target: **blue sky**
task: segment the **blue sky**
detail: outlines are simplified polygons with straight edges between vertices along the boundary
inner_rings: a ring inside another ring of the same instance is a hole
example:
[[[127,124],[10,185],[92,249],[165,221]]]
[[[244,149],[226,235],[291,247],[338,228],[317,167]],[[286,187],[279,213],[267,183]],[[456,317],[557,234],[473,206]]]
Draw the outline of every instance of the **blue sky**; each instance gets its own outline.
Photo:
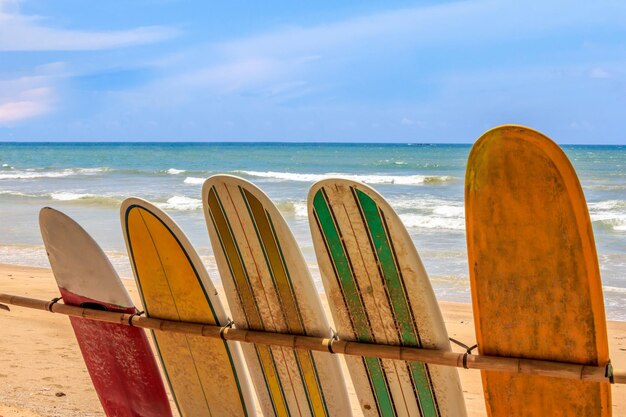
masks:
[[[531,0],[526,1],[476,0],[437,2],[432,1],[342,2],[229,2],[150,0],[96,2],[73,0],[0,0],[0,141],[339,141],[362,142],[473,142],[483,131],[502,123],[520,123],[539,129],[561,143],[626,144],[623,123],[626,119],[626,2],[619,0],[587,2]]]

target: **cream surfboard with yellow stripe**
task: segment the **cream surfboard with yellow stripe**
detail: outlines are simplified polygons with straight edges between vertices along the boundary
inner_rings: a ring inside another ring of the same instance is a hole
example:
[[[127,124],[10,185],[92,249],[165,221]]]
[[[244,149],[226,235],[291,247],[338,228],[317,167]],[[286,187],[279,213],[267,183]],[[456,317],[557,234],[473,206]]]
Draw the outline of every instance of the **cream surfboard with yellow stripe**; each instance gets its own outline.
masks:
[[[222,326],[228,324],[228,319],[208,274],[199,257],[183,232],[169,216],[149,202],[136,198],[129,198],[121,205],[121,220],[128,251],[147,317],[208,324]],[[255,408],[241,352],[237,343],[191,335],[154,331],[155,343],[174,398],[183,417],[219,416],[238,417],[255,416]]]
[[[407,231],[392,208],[375,190],[361,183],[340,179],[327,179],[314,184],[309,194],[308,211],[313,240],[323,282],[340,339],[394,345],[450,350],[450,345],[442,316],[425,270]],[[346,360],[364,415],[391,417],[399,416],[450,417],[466,416],[466,411],[457,371],[453,368],[429,365],[421,363],[346,356]]]
[[[323,337],[329,337],[330,328],[304,258],[287,224],[271,200],[259,189],[248,181],[230,175],[215,175],[204,183],[202,197],[210,237],[226,295],[236,327],[249,329]],[[243,344],[242,348],[265,416],[295,417],[300,416],[350,416],[351,412],[344,380],[337,357],[328,353],[259,345]]]

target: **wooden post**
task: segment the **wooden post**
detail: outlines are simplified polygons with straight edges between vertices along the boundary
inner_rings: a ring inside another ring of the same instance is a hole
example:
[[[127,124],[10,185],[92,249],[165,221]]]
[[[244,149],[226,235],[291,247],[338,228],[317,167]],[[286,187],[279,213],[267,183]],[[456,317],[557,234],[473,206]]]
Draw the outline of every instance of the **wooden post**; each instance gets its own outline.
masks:
[[[411,361],[462,368],[475,369],[523,374],[527,374],[608,383],[607,368],[593,366],[538,360],[480,355],[471,355],[446,351],[389,345],[371,344],[298,335],[266,332],[215,326],[196,323],[174,321],[85,308],[6,294],[0,294],[0,302],[16,306],[52,312],[70,316],[160,331],[173,332],[227,340],[324,352],[339,354]],[[613,380],[614,384],[626,384],[626,371],[613,371]]]

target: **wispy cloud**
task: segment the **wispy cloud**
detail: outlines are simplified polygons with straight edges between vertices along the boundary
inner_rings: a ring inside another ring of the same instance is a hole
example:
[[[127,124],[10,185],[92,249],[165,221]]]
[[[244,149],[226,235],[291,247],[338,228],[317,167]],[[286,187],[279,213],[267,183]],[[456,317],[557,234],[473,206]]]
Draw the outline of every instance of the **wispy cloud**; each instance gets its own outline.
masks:
[[[0,51],[68,51],[109,49],[157,42],[174,37],[178,34],[178,30],[169,27],[157,26],[149,26],[117,31],[92,31],[55,28],[47,24],[47,19],[37,16],[26,16],[19,13],[17,9],[13,10],[8,7],[11,2],[4,0],[0,0]]]
[[[385,11],[370,15],[353,17],[334,22],[305,27],[299,26],[286,27],[273,31],[222,43],[219,49],[232,56],[243,56],[265,54],[276,56],[299,54],[331,49],[342,49],[348,45],[360,44],[369,48],[381,48],[392,49],[400,45],[414,45],[433,46],[452,43],[459,45],[482,41],[498,43],[505,39],[509,41],[542,37],[554,32],[572,30],[580,32],[581,28],[615,26],[626,28],[626,21],[622,18],[626,12],[626,3],[618,1],[609,1],[600,5],[592,2],[583,2],[572,8],[568,1],[562,0],[551,1],[533,0],[525,2],[505,2],[498,0],[469,0],[429,6],[423,6]]]
[[[426,57],[433,48],[473,48],[479,50],[499,45],[579,32],[585,28],[603,27],[626,28],[626,22],[620,17],[626,14],[626,2],[611,1],[601,7],[593,3],[585,3],[569,8],[564,0],[548,2],[537,0],[519,3],[496,0],[469,0],[443,4],[382,11],[371,15],[357,16],[318,25],[282,27],[244,37],[232,39],[189,51],[186,60],[177,54],[177,73],[170,81],[185,87],[203,87],[213,93],[232,94],[275,91],[281,86],[290,86],[290,93],[299,90],[311,94],[319,90],[321,84],[337,83],[347,79],[346,71],[353,71],[359,76],[358,66],[389,60],[389,71],[393,71],[393,64],[404,54],[424,51]],[[428,60],[418,61],[411,62],[415,70],[428,65]],[[591,76],[604,75],[596,70]],[[341,74],[333,80],[330,74]],[[454,62],[454,56],[450,56],[447,61]]]
[[[455,140],[502,122],[525,123],[540,127],[575,129],[573,121],[588,120],[593,127],[608,125],[599,121],[620,116],[626,67],[620,55],[626,23],[626,1],[585,2],[572,7],[567,0],[514,2],[497,0],[454,0],[444,3],[398,9],[380,9],[367,15],[356,15],[310,24],[312,18],[293,16],[292,26],[276,26],[273,20],[260,15],[257,33],[233,16],[231,31],[200,30],[196,17],[182,15],[182,22],[192,28],[184,42],[164,42],[156,47],[106,51],[89,54],[49,54],[69,63],[63,75],[48,75],[7,93],[0,84],[0,104],[5,124],[23,121],[57,111],[42,123],[22,123],[20,129],[37,128],[49,136],[50,124],[55,122],[64,135],[76,125],[74,138],[93,137],[95,131],[116,139],[160,138],[273,139],[340,138],[348,140],[415,139],[418,135]],[[72,30],[48,19],[0,8],[0,50],[103,49],[157,41],[176,34],[168,27],[137,27],[122,31]],[[131,26],[144,26],[145,19],[138,15]],[[91,22],[80,21],[88,29]]]
[[[11,83],[14,85],[12,95],[5,92],[0,95],[0,126],[7,125],[47,113],[51,110],[53,101],[53,88],[46,86],[40,86],[46,84],[47,80],[35,78],[25,78],[27,79],[8,80],[0,81],[0,89],[5,84]],[[15,83],[20,86],[15,87]]]

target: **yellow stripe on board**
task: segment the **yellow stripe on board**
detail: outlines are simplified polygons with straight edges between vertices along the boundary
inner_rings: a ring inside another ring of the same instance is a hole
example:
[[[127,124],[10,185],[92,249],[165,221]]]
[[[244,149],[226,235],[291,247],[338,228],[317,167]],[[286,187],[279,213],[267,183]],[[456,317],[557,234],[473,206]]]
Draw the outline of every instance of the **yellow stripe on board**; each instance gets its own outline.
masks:
[[[272,277],[279,296],[285,319],[290,333],[301,334],[306,334],[299,308],[294,294],[289,275],[278,240],[275,235],[271,219],[258,199],[246,190],[240,187],[240,189],[249,209],[252,220],[257,232],[260,244],[265,256]],[[327,416],[327,410],[311,352],[297,349],[295,351],[299,366],[305,385],[310,407],[314,416]]]
[[[254,295],[251,290],[246,271],[242,261],[228,222],[224,214],[216,191],[214,187],[209,191],[208,200],[210,214],[214,224],[231,272],[249,328],[263,331],[263,323],[255,302]],[[270,348],[262,345],[255,345],[257,353],[276,415],[280,417],[289,417],[289,413]]]

